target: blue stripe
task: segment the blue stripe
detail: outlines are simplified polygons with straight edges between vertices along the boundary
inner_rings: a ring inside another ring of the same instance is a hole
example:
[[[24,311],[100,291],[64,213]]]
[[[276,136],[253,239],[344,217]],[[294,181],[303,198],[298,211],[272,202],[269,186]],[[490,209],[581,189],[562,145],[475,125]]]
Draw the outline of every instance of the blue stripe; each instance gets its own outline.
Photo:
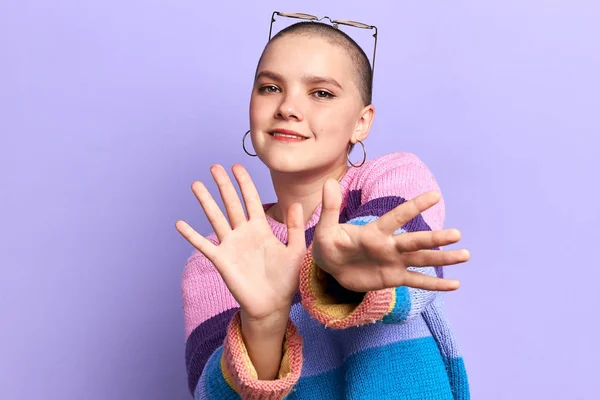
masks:
[[[440,400],[453,398],[450,382],[446,367],[436,343],[432,337],[413,339],[363,351],[348,358],[343,366],[319,375],[300,379],[294,390],[285,399],[310,399],[325,398],[329,400],[346,399],[351,400],[388,399],[423,400],[430,399]]]
[[[220,365],[223,349],[222,345],[212,354],[207,363],[204,374],[200,379],[195,392],[195,399],[204,399],[235,400],[239,400],[240,396],[234,391],[224,379]]]

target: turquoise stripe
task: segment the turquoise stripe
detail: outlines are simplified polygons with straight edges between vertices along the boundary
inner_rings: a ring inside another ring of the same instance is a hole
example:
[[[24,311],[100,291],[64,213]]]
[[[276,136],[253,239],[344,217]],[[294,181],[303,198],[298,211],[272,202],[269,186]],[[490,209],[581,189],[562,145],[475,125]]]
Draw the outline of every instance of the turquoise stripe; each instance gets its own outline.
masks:
[[[301,378],[289,395],[284,398],[286,400],[313,400],[317,399],[336,400],[351,399],[345,396],[344,384],[345,386],[344,370],[342,366],[326,373],[306,378]]]
[[[407,317],[411,309],[411,299],[410,294],[408,288],[404,286],[400,286],[395,288],[396,296],[396,301],[394,307],[390,313],[383,317],[382,322],[386,324],[395,324],[403,322]]]
[[[239,400],[240,396],[234,391],[224,379],[220,365],[220,363],[223,351],[223,347],[221,346],[212,354],[207,363],[203,374],[200,379],[195,392],[195,399],[204,399],[235,400]],[[201,395],[203,391],[205,394]]]
[[[346,222],[350,224],[361,226],[365,225],[379,218],[376,216],[364,216],[362,217],[357,217]]]
[[[454,399],[459,400],[470,400],[470,392],[467,374],[462,356],[457,358],[445,358],[444,360],[446,368],[450,377]]]
[[[286,399],[308,400],[323,398],[329,400],[345,399],[352,400],[386,399],[425,400],[434,400],[453,399],[450,383],[445,364],[435,341],[432,337],[428,337],[400,342],[368,350],[349,357],[343,366],[319,375],[300,379],[294,390]]]
[[[356,217],[346,222],[349,224],[357,225],[359,226],[363,226],[369,223],[378,219],[380,217],[376,216],[362,216],[360,217]],[[394,233],[394,235],[405,233],[407,233],[407,231],[406,230],[402,228],[398,228]]]

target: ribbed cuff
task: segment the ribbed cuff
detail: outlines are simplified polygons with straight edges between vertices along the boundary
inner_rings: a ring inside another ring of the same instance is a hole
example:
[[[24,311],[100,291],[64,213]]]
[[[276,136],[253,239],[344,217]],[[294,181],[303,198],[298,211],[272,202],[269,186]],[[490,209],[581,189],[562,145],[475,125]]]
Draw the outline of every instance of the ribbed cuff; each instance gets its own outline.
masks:
[[[284,398],[292,389],[300,377],[303,362],[302,351],[302,338],[290,318],[287,326],[283,344],[283,356],[277,380],[268,381],[258,380],[258,375],[251,361],[242,336],[240,315],[239,310],[233,317],[228,327],[223,349],[223,355],[221,361],[221,368],[226,381],[243,399],[256,400],[272,400]]]
[[[377,322],[392,311],[395,303],[395,292],[393,288],[366,292],[361,302],[357,304],[344,304],[326,292],[326,273],[317,266],[312,257],[312,243],[300,269],[300,291],[303,306],[311,316],[327,327],[335,329],[342,329]]]

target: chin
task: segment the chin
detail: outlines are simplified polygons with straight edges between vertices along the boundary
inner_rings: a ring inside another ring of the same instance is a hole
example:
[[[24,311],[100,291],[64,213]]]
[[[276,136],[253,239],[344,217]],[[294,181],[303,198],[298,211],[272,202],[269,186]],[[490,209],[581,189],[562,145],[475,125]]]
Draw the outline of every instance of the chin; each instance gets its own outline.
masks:
[[[259,155],[260,159],[270,171],[282,173],[298,173],[310,169],[309,164],[309,160],[302,157],[297,156],[287,153],[289,154],[279,154]]]

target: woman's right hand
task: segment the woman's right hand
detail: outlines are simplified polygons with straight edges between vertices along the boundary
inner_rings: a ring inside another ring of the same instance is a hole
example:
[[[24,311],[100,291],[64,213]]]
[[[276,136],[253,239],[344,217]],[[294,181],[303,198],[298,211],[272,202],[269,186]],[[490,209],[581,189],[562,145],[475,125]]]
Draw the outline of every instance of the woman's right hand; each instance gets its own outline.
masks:
[[[242,323],[247,332],[268,335],[285,332],[293,298],[298,289],[300,265],[306,252],[302,208],[298,203],[290,208],[287,220],[288,232],[288,245],[283,244],[273,233],[269,225],[257,190],[245,168],[240,165],[234,165],[232,170],[241,190],[248,216],[245,213],[234,186],[223,166],[215,165],[210,170],[217,185],[229,218],[229,223],[211,195],[202,183],[197,181],[192,184],[192,190],[200,203],[219,240],[219,245],[215,245],[198,233],[183,221],[177,221],[176,227],[180,234],[212,262],[220,274],[231,293],[240,306]]]

